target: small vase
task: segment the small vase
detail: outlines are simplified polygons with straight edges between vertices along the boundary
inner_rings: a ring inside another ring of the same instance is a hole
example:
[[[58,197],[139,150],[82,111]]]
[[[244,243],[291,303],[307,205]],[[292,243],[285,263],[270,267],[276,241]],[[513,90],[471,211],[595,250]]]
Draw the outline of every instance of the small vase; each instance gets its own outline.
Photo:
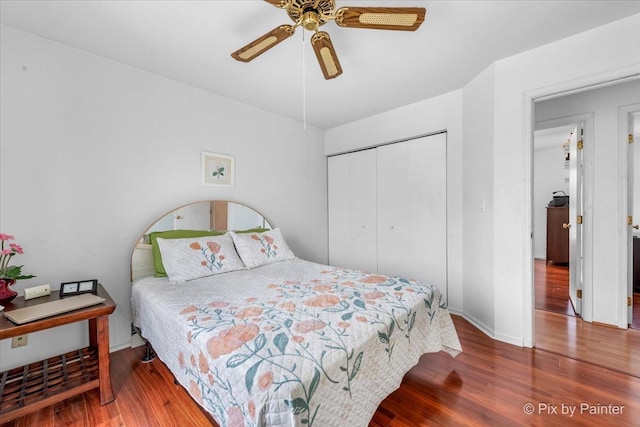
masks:
[[[8,303],[14,299],[18,294],[18,293],[9,288],[17,281],[14,279],[0,278],[0,305]]]

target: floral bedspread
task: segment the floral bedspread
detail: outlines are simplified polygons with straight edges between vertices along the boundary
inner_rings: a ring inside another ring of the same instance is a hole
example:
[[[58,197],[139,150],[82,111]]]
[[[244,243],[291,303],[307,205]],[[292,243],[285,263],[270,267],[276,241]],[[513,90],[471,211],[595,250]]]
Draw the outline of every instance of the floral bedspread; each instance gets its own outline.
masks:
[[[146,278],[135,283],[132,290],[132,303],[134,323],[152,344],[157,354],[194,398],[223,426],[366,426],[382,400],[398,387],[404,375],[424,353],[444,350],[454,356],[462,350],[452,320],[437,288],[410,280],[336,268],[295,259],[253,269],[226,273],[176,285],[170,284],[166,278]]]

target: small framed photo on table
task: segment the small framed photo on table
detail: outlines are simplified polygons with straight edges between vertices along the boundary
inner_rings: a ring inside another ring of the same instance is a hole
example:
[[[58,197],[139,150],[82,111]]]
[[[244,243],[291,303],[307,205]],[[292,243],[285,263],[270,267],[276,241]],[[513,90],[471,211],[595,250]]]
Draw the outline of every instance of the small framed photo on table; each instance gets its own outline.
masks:
[[[68,282],[61,283],[60,288],[59,295],[61,298],[67,296],[77,295],[87,293],[97,294],[97,287],[98,283],[96,278],[91,280],[87,280]]]
[[[234,178],[235,172],[234,157],[228,155],[212,153],[203,151],[201,154],[201,164],[203,184],[207,185],[229,187],[234,187]]]

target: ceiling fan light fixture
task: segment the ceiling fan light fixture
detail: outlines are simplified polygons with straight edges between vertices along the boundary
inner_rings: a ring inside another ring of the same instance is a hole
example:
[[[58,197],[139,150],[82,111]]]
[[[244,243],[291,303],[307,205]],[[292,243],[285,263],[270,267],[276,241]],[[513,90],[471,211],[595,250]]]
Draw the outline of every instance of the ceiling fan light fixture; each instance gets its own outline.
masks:
[[[315,11],[308,11],[303,14],[302,19],[302,26],[307,30],[312,31],[316,31],[321,24],[318,15]]]

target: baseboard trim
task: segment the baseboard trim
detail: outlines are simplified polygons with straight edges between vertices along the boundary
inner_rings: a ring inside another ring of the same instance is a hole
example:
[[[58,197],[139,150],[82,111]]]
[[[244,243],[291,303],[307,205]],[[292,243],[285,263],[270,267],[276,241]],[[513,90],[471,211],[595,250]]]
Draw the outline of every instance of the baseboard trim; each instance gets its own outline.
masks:
[[[520,347],[524,347],[523,339],[519,338],[495,333],[492,328],[487,327],[487,326],[478,320],[471,316],[465,313],[453,312],[462,317],[486,335],[492,339]]]

